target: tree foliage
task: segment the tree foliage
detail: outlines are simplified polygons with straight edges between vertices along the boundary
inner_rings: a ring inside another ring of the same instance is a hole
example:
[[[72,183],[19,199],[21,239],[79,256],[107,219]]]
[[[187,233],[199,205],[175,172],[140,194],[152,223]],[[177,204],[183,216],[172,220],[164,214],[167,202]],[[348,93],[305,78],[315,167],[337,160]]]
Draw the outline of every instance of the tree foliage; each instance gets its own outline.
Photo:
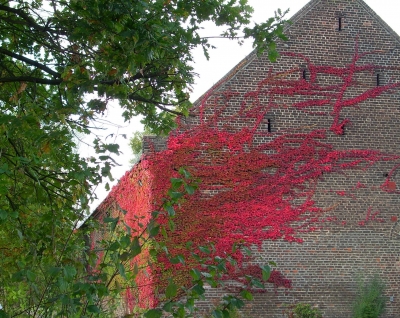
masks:
[[[281,13],[265,24],[248,27],[252,9],[245,0],[210,0],[198,1],[176,0],[142,0],[129,2],[120,0],[14,1],[1,0],[0,5],[0,249],[0,302],[9,316],[87,316],[100,314],[104,309],[97,304],[110,295],[110,282],[122,274],[121,259],[115,259],[106,266],[114,268],[113,274],[100,277],[93,274],[85,264],[90,263],[94,256],[86,245],[82,233],[94,230],[90,226],[75,233],[77,226],[87,212],[93,189],[104,179],[111,178],[111,169],[119,152],[119,144],[105,144],[98,137],[92,142],[97,157],[83,158],[77,151],[77,141],[82,134],[90,134],[111,100],[118,100],[123,109],[126,120],[140,114],[144,116],[143,123],[157,133],[172,129],[174,116],[187,114],[190,105],[188,88],[193,81],[191,49],[202,45],[205,55],[211,44],[200,35],[201,22],[211,21],[224,29],[222,37],[235,38],[244,30],[245,37],[254,37],[258,50],[269,49],[271,58],[277,57],[272,40],[274,35],[283,38]],[[116,247],[109,242],[107,249]]]
[[[51,100],[54,110],[63,109],[63,116],[73,115],[81,117],[73,122],[80,127],[99,113],[104,111],[110,99],[118,99],[124,109],[126,118],[140,114],[145,115],[144,124],[159,131],[171,129],[171,116],[178,114],[174,108],[179,107],[179,113],[186,114],[189,106],[187,86],[193,82],[191,48],[202,46],[206,55],[210,45],[207,38],[202,38],[200,34],[201,23],[210,20],[224,29],[222,36],[230,38],[237,37],[241,28],[248,24],[253,9],[243,0],[174,1],[136,1],[132,3],[120,1],[91,0],[87,1],[56,1],[6,2],[0,5],[2,39],[0,52],[2,72],[0,83],[13,83],[18,96],[25,89],[34,98],[42,97]],[[245,37],[255,37],[255,45],[262,50],[267,44],[274,51],[272,36],[282,36],[281,13],[264,24],[245,29]],[[88,93],[97,93],[96,97],[89,100],[83,96]]]

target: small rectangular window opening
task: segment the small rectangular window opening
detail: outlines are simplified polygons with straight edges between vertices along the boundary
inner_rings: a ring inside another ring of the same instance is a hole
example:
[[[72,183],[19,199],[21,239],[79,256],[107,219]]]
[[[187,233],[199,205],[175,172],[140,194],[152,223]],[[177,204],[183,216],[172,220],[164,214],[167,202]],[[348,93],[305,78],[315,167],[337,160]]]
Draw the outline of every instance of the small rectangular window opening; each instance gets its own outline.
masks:
[[[267,130],[270,134],[271,132],[271,120],[269,117],[267,120]]]
[[[338,20],[338,31],[342,31],[342,17],[339,17]]]
[[[380,75],[378,72],[376,75],[376,86],[380,86]]]
[[[302,74],[302,78],[305,80],[307,80],[307,70],[305,69],[303,69]]]

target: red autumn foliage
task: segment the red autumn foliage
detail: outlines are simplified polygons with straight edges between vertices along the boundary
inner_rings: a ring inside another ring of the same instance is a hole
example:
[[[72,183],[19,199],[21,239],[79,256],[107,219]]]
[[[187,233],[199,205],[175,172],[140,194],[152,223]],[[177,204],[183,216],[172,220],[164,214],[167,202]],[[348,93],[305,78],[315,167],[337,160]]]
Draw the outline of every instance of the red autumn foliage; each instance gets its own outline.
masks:
[[[151,218],[151,212],[159,208],[170,186],[170,179],[179,177],[178,170],[183,165],[195,179],[201,180],[198,191],[193,196],[187,196],[176,210],[176,230],[170,233],[166,219],[159,217],[159,221],[169,233],[167,239],[160,235],[158,239],[165,241],[172,256],[183,255],[186,261],[185,266],[178,267],[170,263],[165,255],[159,254],[157,261],[137,283],[141,286],[135,297],[140,297],[137,302],[129,291],[129,302],[144,306],[140,299],[150,300],[152,306],[157,303],[156,286],[162,291],[168,278],[173,277],[180,283],[187,283],[189,269],[197,265],[184,244],[190,240],[195,248],[213,243],[215,248],[210,256],[222,256],[231,255],[237,260],[239,269],[230,268],[230,273],[226,278],[240,280],[240,276],[251,269],[240,249],[232,253],[232,245],[261,248],[263,241],[282,239],[291,242],[301,243],[302,239],[295,234],[320,228],[321,223],[331,220],[322,218],[325,211],[314,200],[315,189],[323,175],[351,169],[367,168],[379,161],[396,161],[398,156],[385,154],[373,149],[338,150],[325,141],[329,130],[338,135],[343,134],[343,128],[351,123],[349,119],[340,119],[343,109],[358,106],[362,102],[388,92],[400,86],[398,82],[370,88],[357,94],[345,94],[349,89],[357,86],[356,75],[372,72],[377,67],[369,64],[359,64],[363,56],[356,48],[353,60],[343,67],[319,66],[300,54],[286,53],[281,55],[304,60],[310,73],[310,80],[303,79],[298,68],[277,74],[270,72],[264,80],[260,81],[256,89],[243,94],[235,91],[222,91],[220,83],[207,93],[200,104],[192,110],[196,118],[194,124],[178,123],[178,128],[168,136],[167,150],[146,154],[140,163],[124,176],[110,195],[127,212],[126,221],[134,230],[133,235],[137,234]],[[329,129],[320,129],[307,132],[268,132],[262,124],[266,114],[273,109],[278,107],[294,108],[298,110],[327,117]],[[269,281],[276,287],[290,288],[292,283],[275,270]],[[316,81],[319,75],[330,75],[338,83],[324,86]],[[363,225],[370,221],[379,221],[377,214],[368,210],[366,219],[359,223]],[[232,112],[232,104],[239,101],[241,105],[236,112]],[[387,188],[396,165],[381,189]],[[296,72],[300,75],[297,79],[287,79]],[[355,188],[361,189],[366,186],[359,182]],[[339,191],[338,196],[346,196],[347,192]],[[148,255],[141,255],[141,263]],[[327,106],[332,111],[326,112]]]

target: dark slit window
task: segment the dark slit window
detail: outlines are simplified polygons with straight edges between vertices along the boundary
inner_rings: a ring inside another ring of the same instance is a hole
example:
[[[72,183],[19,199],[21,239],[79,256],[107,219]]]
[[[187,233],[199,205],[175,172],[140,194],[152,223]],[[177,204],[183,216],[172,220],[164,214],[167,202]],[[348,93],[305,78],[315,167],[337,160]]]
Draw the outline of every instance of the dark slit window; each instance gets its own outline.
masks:
[[[302,78],[305,80],[307,80],[307,69],[303,69],[302,72]]]
[[[271,124],[271,120],[269,117],[267,120],[267,131],[270,133],[272,130]]]

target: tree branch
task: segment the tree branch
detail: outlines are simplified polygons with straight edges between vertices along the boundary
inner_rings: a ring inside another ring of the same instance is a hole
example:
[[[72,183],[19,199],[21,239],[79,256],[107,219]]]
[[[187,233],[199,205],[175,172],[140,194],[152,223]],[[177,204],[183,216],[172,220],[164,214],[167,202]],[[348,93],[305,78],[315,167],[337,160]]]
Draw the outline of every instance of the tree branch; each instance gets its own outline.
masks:
[[[34,19],[22,10],[13,8],[8,6],[2,5],[0,5],[0,10],[3,11],[15,14],[16,15],[17,15],[27,22],[28,26],[29,26],[41,32],[46,32],[47,27],[40,26],[39,23],[38,25]]]
[[[155,104],[156,107],[162,110],[173,114],[179,116],[186,116],[181,112],[175,111],[167,108],[159,104]]]
[[[59,85],[64,81],[61,79],[53,79],[55,80],[50,79],[40,78],[28,76],[18,76],[16,77],[0,78],[0,83],[11,82],[30,82],[42,84],[51,85]]]
[[[5,49],[0,47],[0,53],[2,53],[6,55],[16,59],[24,62],[28,64],[36,67],[40,69],[57,78],[61,78],[61,74],[53,70],[46,66],[31,59],[25,57],[21,55],[17,54]]]
[[[132,100],[149,103],[153,104],[158,108],[164,111],[174,114],[178,116],[183,116],[185,115],[181,112],[176,111],[169,109],[162,105],[169,105],[173,106],[170,104],[164,104],[158,101],[150,99],[147,99],[140,96],[135,95],[137,96],[130,95],[128,98],[131,100]]]

